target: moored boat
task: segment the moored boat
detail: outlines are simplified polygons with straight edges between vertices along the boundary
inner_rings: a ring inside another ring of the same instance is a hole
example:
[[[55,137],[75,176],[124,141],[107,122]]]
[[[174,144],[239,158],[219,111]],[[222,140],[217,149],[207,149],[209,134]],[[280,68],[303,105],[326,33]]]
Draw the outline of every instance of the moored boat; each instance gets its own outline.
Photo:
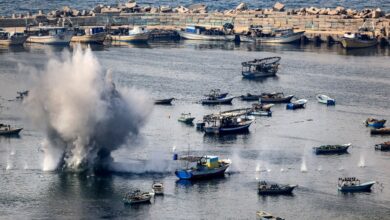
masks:
[[[10,46],[15,45],[23,45],[26,41],[28,36],[23,33],[14,32],[10,32],[4,31],[1,29],[0,30],[0,45]]]
[[[264,211],[257,211],[256,214],[257,219],[260,220],[285,220],[282,218],[273,216],[273,215]]]
[[[286,96],[281,92],[276,92],[278,93],[262,93],[260,98],[260,102],[263,103],[290,103],[292,98],[294,97],[294,95],[290,95]]]
[[[377,128],[379,129],[374,128],[372,129],[371,129],[370,133],[373,135],[390,135],[390,128]]]
[[[318,155],[319,154],[338,154],[347,153],[348,148],[352,145],[350,144],[345,144],[343,145],[323,145],[319,147],[315,147],[313,148],[314,152]]]
[[[182,113],[180,117],[178,119],[179,122],[182,122],[186,124],[192,124],[194,119],[196,118],[194,117],[193,116],[192,118],[191,113]]]
[[[3,136],[7,136],[18,135],[23,128],[14,128],[9,125],[4,124],[0,124],[0,135]]]
[[[298,186],[296,185],[286,185],[273,183],[269,183],[265,181],[260,181],[258,184],[258,193],[261,195],[274,195],[291,194],[293,190]]]
[[[246,132],[248,131],[250,126],[255,120],[254,116],[243,115],[239,116],[234,115],[230,116],[218,115],[212,115],[214,116],[204,118],[205,125],[204,128],[204,132],[207,134],[216,134],[237,133],[241,133]]]
[[[243,62],[242,65],[242,77],[250,79],[259,78],[271,76],[275,76],[278,70],[279,65],[280,65],[279,61],[281,60],[281,57],[268,57],[266,58],[260,59],[256,59],[251,61]]]
[[[287,110],[293,110],[303,108],[305,108],[305,106],[307,102],[307,100],[305,99],[300,99],[298,100],[297,100],[293,102],[287,104],[286,107]]]
[[[156,99],[154,102],[154,104],[159,105],[171,105],[173,100],[175,99],[173,98],[169,98],[167,99]]]
[[[386,151],[390,151],[390,141],[388,141],[380,144],[376,144],[375,146],[375,150]]]
[[[152,184],[152,188],[155,195],[163,195],[164,193],[164,187],[163,183],[159,182],[155,182]]]
[[[74,31],[74,36],[72,37],[71,42],[87,43],[91,43],[102,44],[104,41],[106,37],[107,33],[104,27],[92,27],[90,28],[75,28]]]
[[[119,28],[115,30],[111,31],[109,39],[113,41],[132,42],[144,42],[148,41],[150,31],[144,26],[134,26],[133,29],[125,28]]]
[[[203,99],[201,100],[201,104],[208,105],[225,104],[231,104],[233,99],[235,98],[233,97],[217,98],[207,97],[209,98]]]
[[[385,123],[386,123],[386,120],[384,119],[379,120],[379,119],[372,118],[368,118],[367,120],[366,118],[365,125],[369,127],[379,128],[383,128]]]
[[[149,192],[142,192],[138,189],[128,193],[127,192],[123,199],[123,202],[126,204],[132,204],[149,203],[152,197]]]
[[[261,96],[262,95],[257,95],[249,93],[245,94],[247,95],[242,95],[241,98],[241,100],[246,101],[259,101]]]
[[[293,32],[295,31],[291,28],[278,28],[256,27],[252,27],[251,29],[252,35],[256,37],[255,38],[256,43],[270,43],[279,44],[294,43],[299,42],[304,34],[305,31],[301,31]]]
[[[339,178],[338,183],[338,190],[345,193],[351,192],[361,192],[370,191],[372,186],[376,183],[375,181],[365,182],[366,183],[361,183],[360,180],[354,177],[348,177],[344,178]]]
[[[275,104],[269,104],[257,103],[252,105],[252,111],[248,114],[256,116],[268,116],[268,117],[272,116],[272,114],[271,107]]]
[[[335,99],[329,97],[329,96],[321,94],[317,94],[319,95],[316,95],[316,97],[319,103],[325,104],[328,105],[335,105],[336,101],[335,103]]]
[[[65,27],[60,27],[42,26],[44,27],[39,27],[35,29],[32,29],[28,30],[29,37],[28,37],[26,42],[29,43],[49,44],[50,45],[69,45],[70,42],[73,36],[73,30],[69,29]]]
[[[221,160],[216,156],[204,156],[200,157],[185,157],[180,159],[189,162],[196,163],[196,165],[190,168],[183,169],[179,169],[175,171],[175,175],[180,179],[188,180],[203,179],[209,179],[217,177],[223,177],[226,169],[230,166],[231,162],[227,160]]]
[[[235,35],[229,33],[227,33],[231,31],[230,28],[225,28],[222,30],[215,28],[206,29],[205,27],[199,26],[188,26],[183,30],[179,31],[179,34],[181,38],[189,40],[197,40],[218,41],[234,41],[235,39]]]
[[[369,35],[364,33],[346,33],[342,39],[341,42],[342,46],[347,49],[361,48],[372,47],[377,45],[377,39],[372,36]]]

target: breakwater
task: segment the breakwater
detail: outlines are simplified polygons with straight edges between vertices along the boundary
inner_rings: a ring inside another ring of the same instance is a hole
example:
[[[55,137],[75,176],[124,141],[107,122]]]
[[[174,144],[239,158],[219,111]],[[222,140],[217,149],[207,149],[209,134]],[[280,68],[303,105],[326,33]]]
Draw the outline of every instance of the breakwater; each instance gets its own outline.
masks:
[[[359,11],[338,7],[333,9],[325,8],[322,9],[313,7],[297,9],[285,9],[284,5],[276,3],[274,7],[270,9],[248,9],[245,3],[240,4],[237,8],[221,12],[215,11],[211,12],[207,11],[207,6],[201,4],[197,4],[188,8],[181,6],[175,8],[165,7],[156,8],[150,7],[139,7],[134,1],[118,7],[112,7],[100,5],[89,11],[85,10],[81,11],[67,7],[61,10],[57,10],[44,14],[42,11],[34,15],[13,15],[9,17],[0,18],[0,27],[7,28],[34,26],[41,24],[53,25],[70,24],[77,26],[98,26],[145,25],[150,28],[159,29],[177,29],[182,28],[188,25],[199,25],[211,27],[220,27],[226,23],[230,23],[234,24],[234,29],[236,33],[246,32],[250,26],[260,25],[277,28],[292,28],[305,31],[305,37],[319,41],[338,41],[345,32],[354,32],[365,23],[369,23],[374,29],[374,33],[376,37],[387,44],[390,38],[390,14],[387,14],[379,9],[366,9]]]

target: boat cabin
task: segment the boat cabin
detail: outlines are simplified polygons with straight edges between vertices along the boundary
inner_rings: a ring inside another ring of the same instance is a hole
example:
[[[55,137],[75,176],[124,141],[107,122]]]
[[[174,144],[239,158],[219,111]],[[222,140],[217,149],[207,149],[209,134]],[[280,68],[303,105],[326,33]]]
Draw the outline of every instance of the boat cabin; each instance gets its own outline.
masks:
[[[65,27],[40,27],[37,29],[31,29],[27,31],[29,35],[36,36],[52,36],[63,35],[69,31],[69,29]]]
[[[14,37],[24,36],[24,33],[12,32],[8,32],[0,30],[0,40],[8,40]]]
[[[85,28],[81,28],[77,27],[74,29],[75,33],[76,36],[93,35],[100,33],[102,33],[106,32],[105,28],[103,27],[99,27]]]
[[[242,72],[249,73],[247,72],[256,73],[262,72],[271,73],[276,73],[277,69],[278,71],[278,66],[280,65],[279,61],[281,60],[281,57],[267,57],[269,58],[257,59],[251,61],[243,62],[242,65]]]
[[[339,178],[338,182],[338,186],[353,186],[360,185],[360,180],[355,177],[347,177],[343,178]]]
[[[224,31],[217,28],[212,28],[206,29],[206,27],[200,26],[187,26],[184,31],[184,32],[193,34],[202,35],[226,35],[226,33]]]

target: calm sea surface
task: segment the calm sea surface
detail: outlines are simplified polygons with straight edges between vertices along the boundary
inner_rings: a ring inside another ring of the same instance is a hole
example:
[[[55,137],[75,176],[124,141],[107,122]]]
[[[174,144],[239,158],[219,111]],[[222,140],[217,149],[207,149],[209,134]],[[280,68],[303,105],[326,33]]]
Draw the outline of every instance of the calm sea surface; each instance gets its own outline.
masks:
[[[39,10],[50,11],[48,10],[60,9],[64,6],[68,6],[79,9],[90,9],[98,4],[115,5],[119,2],[123,3],[127,1],[109,0],[104,1],[94,0],[85,0],[81,1],[73,0],[27,0],[23,1],[19,0],[0,0],[0,15],[9,15],[13,13],[25,13],[29,11],[37,12]],[[390,2],[387,0],[370,0],[366,1],[362,0],[294,0],[280,0],[279,2],[283,3],[289,8],[295,8],[315,6],[316,7],[326,7],[333,8],[337,6],[343,6],[349,8],[359,9],[368,8],[375,8],[379,7],[383,10],[390,11]],[[221,10],[234,8],[241,2],[247,3],[250,8],[269,8],[273,6],[276,1],[264,0],[265,1],[251,0],[242,1],[224,0],[203,1],[195,0],[180,0],[176,1],[170,0],[139,0],[136,2],[142,5],[152,5],[156,6],[165,5],[169,5],[174,7],[180,5],[184,5],[186,6],[197,3],[203,3],[209,6],[210,9],[216,9]]]
[[[49,56],[60,55],[63,48],[44,46],[27,46],[23,48],[0,48],[0,122],[25,127],[19,138],[0,138],[0,219],[87,219],[110,218],[145,219],[254,219],[256,211],[265,210],[287,219],[390,219],[390,153],[374,151],[374,144],[389,140],[389,136],[372,136],[362,122],[368,117],[384,118],[390,120],[390,50],[377,48],[349,51],[342,50],[339,46],[255,46],[250,44],[188,42],[152,43],[145,45],[128,45],[117,47],[93,46],[93,52],[103,67],[112,70],[114,80],[120,87],[134,87],[144,90],[151,98],[177,97],[173,106],[155,106],[137,141],[113,153],[114,160],[122,165],[124,171],[105,175],[83,175],[55,172],[45,172],[41,171],[43,155],[39,149],[44,135],[25,120],[23,106],[20,102],[8,101],[16,96],[16,91],[29,87],[29,74],[19,70],[31,66],[43,69]],[[248,134],[230,135],[219,137],[207,136],[191,127],[178,123],[177,119],[182,112],[190,112],[199,120],[204,114],[251,105],[236,99],[231,106],[203,106],[195,103],[212,88],[219,88],[236,96],[249,92],[282,91],[309,100],[306,110],[286,111],[284,105],[273,106],[273,116],[268,118],[258,118]],[[187,154],[188,149],[195,155],[212,154],[231,159],[233,163],[229,174],[225,178],[208,181],[192,182],[178,182],[172,171],[171,150],[174,145],[179,154]],[[240,62],[267,56],[282,56],[281,65],[278,77],[259,81],[242,80]],[[124,193],[133,187],[149,191],[153,180],[162,180],[166,188],[164,196],[153,199],[151,204],[132,207],[123,205],[121,200]],[[371,193],[339,194],[336,187],[338,178],[343,176],[356,176],[363,181],[378,180]],[[291,196],[279,196],[263,197],[256,193],[257,179],[300,185]],[[349,154],[329,156],[315,156],[311,148],[324,144],[338,144],[352,143]],[[324,93],[336,98],[338,104],[334,107],[327,107],[318,103],[314,98],[317,93]],[[146,165],[150,171],[160,172],[136,174],[127,170],[142,170]],[[308,172],[301,172],[302,163],[306,165]],[[256,173],[258,165],[263,172]]]

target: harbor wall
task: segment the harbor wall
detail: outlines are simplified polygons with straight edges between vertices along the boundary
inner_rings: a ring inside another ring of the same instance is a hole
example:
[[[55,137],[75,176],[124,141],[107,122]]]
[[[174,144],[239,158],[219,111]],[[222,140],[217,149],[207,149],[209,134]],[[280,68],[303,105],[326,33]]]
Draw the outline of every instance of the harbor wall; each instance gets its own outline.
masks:
[[[385,17],[375,18],[346,18],[342,15],[305,15],[289,14],[289,12],[280,12],[250,11],[248,12],[238,12],[233,14],[215,13],[121,13],[118,15],[96,14],[93,16],[83,16],[49,19],[45,17],[15,18],[0,18],[0,27],[4,28],[23,27],[27,25],[32,25],[36,26],[40,23],[52,25],[56,25],[64,23],[69,23],[80,26],[97,26],[111,24],[112,26],[123,25],[145,25],[151,28],[162,29],[175,29],[182,28],[188,25],[199,25],[211,27],[220,27],[226,23],[234,23],[236,33],[247,31],[250,25],[259,25],[280,28],[287,28],[292,27],[297,30],[302,30],[306,31],[305,35],[310,39],[317,37],[323,41],[327,41],[331,38],[336,41],[347,31],[356,31],[366,21],[373,22],[375,29],[375,35],[387,40],[387,42],[390,38],[390,18]]]

